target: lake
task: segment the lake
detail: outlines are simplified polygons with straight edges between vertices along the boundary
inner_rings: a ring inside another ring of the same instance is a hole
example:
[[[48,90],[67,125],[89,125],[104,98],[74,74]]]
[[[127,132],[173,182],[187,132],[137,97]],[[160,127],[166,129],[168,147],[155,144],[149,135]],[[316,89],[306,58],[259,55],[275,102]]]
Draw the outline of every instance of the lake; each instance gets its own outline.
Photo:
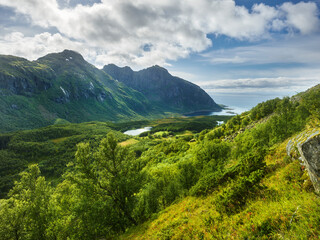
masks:
[[[137,136],[142,133],[145,132],[149,131],[153,128],[151,127],[146,127],[138,129],[137,129],[125,131],[124,134],[130,135],[133,136]]]

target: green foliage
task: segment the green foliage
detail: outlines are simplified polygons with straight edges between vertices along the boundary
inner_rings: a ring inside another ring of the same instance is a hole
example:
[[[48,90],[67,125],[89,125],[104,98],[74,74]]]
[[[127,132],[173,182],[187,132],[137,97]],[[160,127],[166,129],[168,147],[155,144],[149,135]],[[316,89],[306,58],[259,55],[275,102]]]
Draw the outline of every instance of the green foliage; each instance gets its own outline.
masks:
[[[269,100],[265,102],[260,103],[256,106],[250,111],[250,118],[253,120],[259,120],[270,115],[275,112],[278,106],[278,105],[282,100],[278,98],[274,98],[276,99]]]
[[[245,176],[241,177],[221,194],[218,197],[216,202],[217,210],[221,212],[225,212],[229,214],[237,212],[244,206],[248,198],[253,196],[262,186],[258,185],[261,180],[263,176],[263,171],[259,170],[252,172],[249,176]]]
[[[200,170],[197,168],[196,163],[192,158],[190,159],[186,158],[188,159],[182,159],[182,160],[178,162],[179,174],[179,181],[183,189],[188,190],[192,187],[198,182],[200,173]]]
[[[222,179],[224,179],[224,173],[220,170],[215,171],[210,173],[204,174],[190,190],[190,194],[194,196],[197,196],[206,195],[210,193],[221,183],[222,183]]]
[[[51,193],[51,189],[43,177],[39,176],[40,171],[37,165],[29,165],[28,171],[21,173],[21,180],[15,183],[15,185],[9,194],[9,198],[0,202],[0,239],[46,239],[46,231],[49,220],[49,200]]]
[[[54,125],[57,125],[70,124],[70,122],[64,119],[58,118],[57,118],[54,123]]]
[[[234,213],[240,210],[245,204],[248,198],[252,197],[258,190],[263,187],[259,184],[263,177],[265,172],[265,167],[266,165],[264,161],[264,154],[260,152],[261,153],[251,153],[251,152],[241,157],[238,166],[238,178],[234,182],[219,195],[216,202],[218,211],[225,212],[228,214]]]
[[[77,144],[84,141],[89,141],[92,145],[97,146],[99,142],[108,132],[112,131],[109,127],[109,123],[92,122],[88,123],[60,125],[56,125],[38,129],[21,131],[9,134],[0,135],[0,197],[4,198],[12,186],[14,180],[17,179],[18,173],[27,168],[28,163],[38,163],[42,172],[47,178],[59,181],[66,168],[66,164],[74,159]],[[113,131],[117,138],[122,141],[127,139],[127,136],[119,132]]]
[[[19,173],[24,170],[25,166],[26,166],[27,162],[19,157],[18,155],[7,150],[0,150],[0,198],[5,198],[7,194],[9,191],[13,186],[14,179],[18,179],[18,173]]]
[[[136,214],[141,222],[151,217],[153,213],[155,213],[163,209],[168,206],[179,197],[183,190],[181,185],[179,181],[179,174],[178,168],[174,165],[169,164],[165,163],[161,163],[149,169],[148,168],[147,179],[147,183],[141,190],[138,196],[139,200],[136,209]]]
[[[225,163],[229,156],[230,151],[230,147],[227,142],[222,142],[218,140],[213,140],[215,141],[205,141],[199,144],[195,150],[195,154],[197,163],[200,165],[200,168],[207,168],[207,165],[210,164],[210,169],[214,169],[222,167]]]
[[[152,133],[162,131],[175,132],[182,132],[187,130],[195,132],[200,132],[203,130],[207,129],[211,129],[217,126],[217,121],[225,121],[231,118],[229,117],[231,116],[201,116],[199,117],[177,118],[173,118],[171,119],[167,122],[161,123],[161,121],[159,121],[157,125],[153,127],[151,131]]]
[[[121,223],[121,229],[125,230],[126,226],[132,224],[136,224],[136,220],[132,217],[133,208],[135,201],[135,194],[139,191],[142,178],[140,171],[139,163],[135,161],[135,155],[126,148],[123,148],[118,145],[113,134],[108,134],[107,138],[103,139],[100,144],[98,152],[93,152],[88,144],[79,144],[76,154],[75,170],[75,174],[69,175],[70,179],[86,189],[88,183],[94,184],[94,187],[98,189],[103,195],[107,196],[111,199],[113,209],[117,212],[118,219]]]
[[[133,127],[155,126],[172,123],[172,130],[184,126],[178,130],[184,133],[174,136],[167,129],[145,137],[135,137],[118,145],[118,141],[128,140],[129,137],[115,130],[126,130],[130,128],[130,123],[105,123],[93,122],[82,124],[68,124],[56,125],[40,129],[0,135],[0,175],[5,174],[0,179],[1,191],[7,191],[10,186],[9,182],[17,177],[17,172],[25,169],[29,163],[39,162],[39,166],[32,165],[23,173],[20,181],[16,183],[7,198],[0,201],[0,239],[115,239],[121,233],[143,229],[145,236],[137,234],[132,238],[141,239],[152,239],[215,238],[254,239],[275,238],[280,235],[293,240],[297,235],[302,239],[317,236],[319,223],[318,210],[308,211],[308,207],[316,208],[320,204],[306,183],[306,177],[301,170],[299,163],[289,161],[285,156],[285,140],[303,129],[310,119],[317,118],[313,110],[302,101],[295,101],[285,98],[260,104],[251,111],[234,117],[226,123],[212,130],[205,130],[198,134],[186,133],[188,119],[168,119],[153,121],[139,121],[132,123]],[[39,174],[39,167],[45,176],[49,176],[55,185],[51,188]],[[193,118],[189,122],[197,122],[199,118]],[[216,121],[205,117],[202,121]],[[67,162],[69,167],[65,169]]]

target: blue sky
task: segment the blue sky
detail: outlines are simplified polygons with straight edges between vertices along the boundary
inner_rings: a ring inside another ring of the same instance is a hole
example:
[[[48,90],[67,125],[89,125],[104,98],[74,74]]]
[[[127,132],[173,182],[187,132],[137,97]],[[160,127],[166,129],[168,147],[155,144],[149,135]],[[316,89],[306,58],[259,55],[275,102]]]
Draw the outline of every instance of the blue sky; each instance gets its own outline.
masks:
[[[250,108],[262,100],[290,95],[304,90],[320,82],[320,0],[312,1],[287,1],[273,0],[265,1],[243,0],[135,0],[103,0],[99,1],[89,0],[0,0],[0,54],[12,54],[34,60],[50,52],[57,52],[67,49],[78,51],[90,62],[100,68],[105,64],[114,63],[120,66],[129,66],[136,70],[157,64],[166,67],[171,73],[200,85],[219,103]]]

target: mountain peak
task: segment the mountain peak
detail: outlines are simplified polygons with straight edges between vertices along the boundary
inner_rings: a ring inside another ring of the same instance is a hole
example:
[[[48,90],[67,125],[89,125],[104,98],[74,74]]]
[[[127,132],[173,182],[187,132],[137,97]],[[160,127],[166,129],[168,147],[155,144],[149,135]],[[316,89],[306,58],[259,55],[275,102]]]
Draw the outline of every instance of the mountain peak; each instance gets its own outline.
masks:
[[[158,65],[153,65],[155,66],[152,66],[144,70],[148,70],[159,71],[168,72],[168,70]]]
[[[58,53],[52,53],[48,54],[43,57],[40,58],[36,61],[57,61],[55,60],[67,62],[73,61],[82,62],[86,62],[81,54],[75,51],[66,49],[66,50],[63,51]]]
[[[221,109],[207,93],[199,87],[192,83],[171,75],[168,70],[157,65],[138,71],[132,71],[129,67],[125,68],[120,68],[113,64],[109,64],[102,69],[104,71],[115,79],[140,92],[146,96],[148,100],[156,105],[162,105],[164,109],[177,112],[183,112],[181,113],[205,110],[219,110]]]
[[[66,49],[62,52],[57,54],[60,54],[70,58],[70,57],[73,58],[79,58],[83,60],[84,60],[83,56],[79,53],[73,50],[70,50]]]
[[[110,64],[108,64],[103,67],[103,69],[112,69],[113,71],[117,70],[120,71],[118,70],[129,72],[133,72],[133,70],[128,66],[120,67],[112,63]]]

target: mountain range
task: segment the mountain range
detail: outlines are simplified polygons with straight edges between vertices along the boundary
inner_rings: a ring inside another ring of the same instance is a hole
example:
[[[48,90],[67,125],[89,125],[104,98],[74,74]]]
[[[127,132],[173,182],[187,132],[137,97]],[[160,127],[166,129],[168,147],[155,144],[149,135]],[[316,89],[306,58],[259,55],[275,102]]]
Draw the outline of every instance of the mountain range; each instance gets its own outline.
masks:
[[[116,79],[128,86],[144,94],[148,100],[155,105],[164,104],[170,111],[183,113],[192,111],[207,110],[219,110],[219,108],[215,102],[209,97],[207,93],[198,86],[192,83],[177,77],[171,75],[166,69],[156,65],[152,67],[135,72],[129,67],[125,67],[121,68],[113,64],[104,66],[103,71],[107,73],[115,79]]]
[[[70,50],[64,50],[63,52],[49,54],[34,61],[29,61],[23,58],[5,55],[0,55],[0,131],[4,132],[21,129],[29,129],[53,124],[60,118],[71,122],[102,121],[115,121],[152,118],[164,116],[170,113],[183,113],[203,110],[220,111],[221,109],[206,92],[196,85],[177,77],[173,77],[166,69],[156,66],[135,72],[128,67],[120,68],[112,64],[107,65],[101,70],[90,64],[78,53]]]

